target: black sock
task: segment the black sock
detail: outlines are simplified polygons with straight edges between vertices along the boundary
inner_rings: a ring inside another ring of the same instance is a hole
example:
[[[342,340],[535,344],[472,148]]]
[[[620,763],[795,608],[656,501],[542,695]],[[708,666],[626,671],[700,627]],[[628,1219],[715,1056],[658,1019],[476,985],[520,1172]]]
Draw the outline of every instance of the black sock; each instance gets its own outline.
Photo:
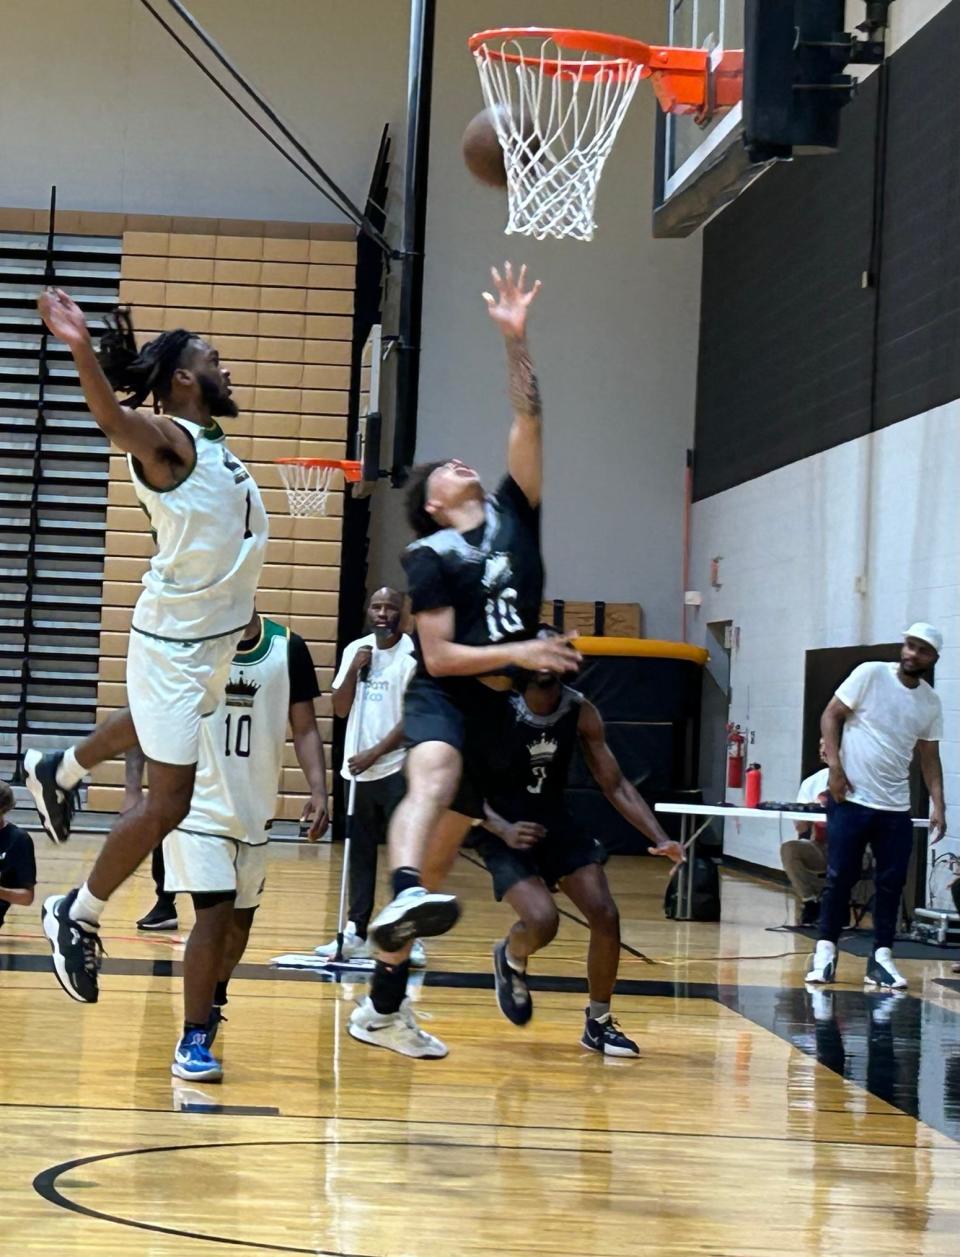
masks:
[[[405,996],[410,967],[409,960],[392,965],[377,959],[370,988],[370,997],[376,1011],[384,1016],[397,1012]]]
[[[392,889],[394,897],[406,890],[421,885],[421,875],[418,869],[403,865],[392,872]]]
[[[213,1000],[213,1004],[218,1007],[224,1006],[228,1003],[227,990],[229,979],[217,983]]]
[[[184,1024],[183,1033],[184,1037],[194,1031],[199,1031],[206,1032],[207,1027],[205,1023],[191,1023],[185,1020]]]

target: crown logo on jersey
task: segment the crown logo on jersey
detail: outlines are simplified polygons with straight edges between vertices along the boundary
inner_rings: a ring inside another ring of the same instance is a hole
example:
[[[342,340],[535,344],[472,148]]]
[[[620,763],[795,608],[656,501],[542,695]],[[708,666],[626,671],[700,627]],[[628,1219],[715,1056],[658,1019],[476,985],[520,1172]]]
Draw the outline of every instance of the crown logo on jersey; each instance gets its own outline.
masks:
[[[242,670],[236,679],[232,678],[225,687],[226,704],[232,706],[253,707],[255,696],[261,686],[255,682],[245,679]]]
[[[527,746],[532,765],[548,763],[552,760],[557,751],[559,743],[555,740],[543,736],[538,741]]]
[[[486,560],[482,584],[486,590],[500,589],[512,576],[512,572],[509,557],[506,553],[499,552],[490,556]]]

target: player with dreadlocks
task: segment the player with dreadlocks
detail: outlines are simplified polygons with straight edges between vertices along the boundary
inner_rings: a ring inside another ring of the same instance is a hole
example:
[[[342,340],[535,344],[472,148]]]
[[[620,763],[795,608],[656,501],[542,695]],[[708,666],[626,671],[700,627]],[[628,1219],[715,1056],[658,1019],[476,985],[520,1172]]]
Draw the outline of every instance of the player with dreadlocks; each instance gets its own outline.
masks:
[[[26,781],[48,835],[59,844],[69,837],[76,788],[90,769],[139,743],[147,760],[150,790],[134,808],[118,816],[86,882],[78,889],[46,898],[41,916],[58,980],[73,1000],[96,1003],[101,949],[97,926],[107,901],[158,843],[187,816],[193,793],[202,720],[221,705],[234,652],[251,617],[267,541],[267,518],[257,486],[243,464],[228,451],[217,418],[237,416],[228,373],[221,368],[217,351],[199,336],[182,329],[166,332],[138,350],[128,310],[119,309],[102,336],[98,358],[82,311],[63,290],[46,289],[37,303],[47,328],[70,348],[89,409],[98,426],[127,457],[135,492],[149,518],[157,546],[133,614],[126,669],[128,707],[111,715],[87,738],[62,753],[28,752],[24,758]],[[154,414],[136,409],[152,396]]]

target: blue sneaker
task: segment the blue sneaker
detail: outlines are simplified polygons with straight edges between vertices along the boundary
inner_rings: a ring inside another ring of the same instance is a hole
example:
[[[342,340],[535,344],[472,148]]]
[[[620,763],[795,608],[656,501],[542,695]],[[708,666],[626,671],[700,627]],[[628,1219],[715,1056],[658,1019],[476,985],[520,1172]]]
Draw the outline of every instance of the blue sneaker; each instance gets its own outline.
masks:
[[[181,1079],[212,1082],[221,1082],[223,1075],[222,1064],[212,1056],[209,1049],[208,1034],[206,1030],[194,1030],[183,1036],[177,1046],[170,1073]]]
[[[581,1041],[582,1046],[603,1055],[622,1057],[640,1057],[640,1052],[638,1045],[624,1034],[610,1012],[598,1019],[591,1018],[587,1008],[585,1029]]]

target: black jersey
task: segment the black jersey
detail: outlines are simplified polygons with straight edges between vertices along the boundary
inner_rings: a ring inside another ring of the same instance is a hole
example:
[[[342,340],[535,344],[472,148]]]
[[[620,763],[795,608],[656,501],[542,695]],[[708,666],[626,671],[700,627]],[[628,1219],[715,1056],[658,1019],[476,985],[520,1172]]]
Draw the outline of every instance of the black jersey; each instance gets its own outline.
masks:
[[[516,482],[508,475],[494,494],[487,497],[485,523],[463,534],[448,527],[410,544],[402,556],[413,613],[451,606],[455,615],[454,642],[464,645],[481,646],[534,637],[539,620],[543,585],[543,567],[540,549],[540,508],[532,507]]]
[[[486,786],[489,805],[508,821],[534,821],[550,827],[564,811],[564,796],[572,758],[577,744],[579,719],[584,696],[568,686],[562,686],[559,705],[552,714],[539,715],[532,712],[521,694],[510,694],[508,711],[498,737]]]

